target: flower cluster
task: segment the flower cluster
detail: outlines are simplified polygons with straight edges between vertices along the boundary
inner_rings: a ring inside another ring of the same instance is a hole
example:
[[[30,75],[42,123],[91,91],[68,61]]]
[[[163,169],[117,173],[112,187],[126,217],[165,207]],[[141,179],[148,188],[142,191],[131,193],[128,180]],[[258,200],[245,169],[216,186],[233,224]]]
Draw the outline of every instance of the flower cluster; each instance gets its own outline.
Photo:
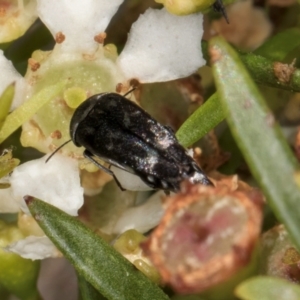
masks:
[[[44,52],[39,50],[34,52],[29,60],[28,70],[24,78],[16,71],[11,63],[0,52],[0,95],[11,82],[17,83],[12,108],[13,111],[48,86],[63,82],[64,86],[63,92],[45,105],[27,122],[23,126],[21,141],[24,146],[31,146],[45,153],[49,153],[69,138],[69,123],[74,110],[80,103],[93,94],[104,92],[125,92],[129,90],[131,80],[134,79],[141,83],[164,82],[188,76],[205,64],[201,50],[202,26],[203,18],[201,12],[185,16],[173,16],[165,10],[149,9],[132,25],[126,45],[119,56],[114,45],[103,45],[106,28],[122,2],[121,0],[110,1],[88,0],[82,5],[82,1],[54,1],[38,0],[31,10],[31,18],[38,16],[48,28],[56,42],[53,51]],[[15,168],[11,176],[5,179],[10,183],[10,188],[1,190],[1,203],[0,212],[13,213],[22,211],[18,219],[27,218],[28,211],[23,199],[24,195],[32,195],[58,207],[72,215],[76,215],[83,202],[84,191],[80,184],[80,169],[95,171],[95,166],[88,165],[83,159],[81,150],[72,145],[66,147],[62,154],[57,154],[45,165],[46,156],[23,164]],[[119,217],[105,226],[103,230],[108,233],[119,233],[132,227],[144,233],[158,223],[162,214],[162,206],[159,194],[155,194],[146,204],[136,207],[132,196],[119,213]],[[30,229],[27,238],[8,246],[7,249],[28,258],[37,259],[57,255],[57,251],[43,234]],[[127,183],[122,181],[122,185],[128,189],[139,189],[140,185],[138,176],[126,174]]]

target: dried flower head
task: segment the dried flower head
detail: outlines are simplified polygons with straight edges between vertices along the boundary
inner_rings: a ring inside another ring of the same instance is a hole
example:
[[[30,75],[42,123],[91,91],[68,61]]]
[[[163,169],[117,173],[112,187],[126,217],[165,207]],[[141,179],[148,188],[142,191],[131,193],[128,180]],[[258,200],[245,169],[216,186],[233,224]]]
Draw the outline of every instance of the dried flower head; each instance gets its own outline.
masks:
[[[224,185],[216,188],[185,184],[181,193],[168,198],[166,204],[166,212],[160,224],[151,235],[150,239],[142,245],[144,249],[160,272],[163,281],[172,286],[178,293],[196,293],[207,289],[227,279],[250,261],[252,251],[259,236],[262,218],[262,195],[257,191],[253,190],[248,193],[230,190]]]

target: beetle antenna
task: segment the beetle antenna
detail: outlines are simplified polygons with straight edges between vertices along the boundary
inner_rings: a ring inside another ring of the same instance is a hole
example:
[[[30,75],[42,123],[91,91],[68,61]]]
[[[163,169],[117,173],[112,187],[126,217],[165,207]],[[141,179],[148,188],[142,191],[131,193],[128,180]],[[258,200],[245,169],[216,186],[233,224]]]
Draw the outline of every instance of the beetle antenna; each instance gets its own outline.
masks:
[[[228,25],[229,23],[229,19],[226,12],[226,9],[222,1],[223,0],[216,0],[214,4],[213,5],[214,10],[217,12],[221,13],[226,21]]]
[[[63,147],[71,141],[73,140],[71,139],[65,142],[61,145],[53,152],[51,154],[46,160],[45,163],[47,163],[54,155],[55,154]]]
[[[133,91],[137,89],[136,85],[135,87],[133,87],[127,92],[122,96],[125,97],[129,94],[133,92]]]

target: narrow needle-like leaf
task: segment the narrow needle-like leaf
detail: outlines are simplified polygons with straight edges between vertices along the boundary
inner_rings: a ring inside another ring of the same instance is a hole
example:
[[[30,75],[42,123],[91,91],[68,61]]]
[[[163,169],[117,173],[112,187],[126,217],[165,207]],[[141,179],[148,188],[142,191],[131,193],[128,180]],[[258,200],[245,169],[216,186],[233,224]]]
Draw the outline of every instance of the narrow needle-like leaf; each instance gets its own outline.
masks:
[[[0,128],[1,128],[8,113],[12,103],[15,91],[15,84],[13,83],[14,84],[10,84],[4,91],[0,97]]]
[[[86,281],[84,277],[80,276],[78,276],[78,280],[81,298],[81,300],[106,300],[106,298],[99,293],[88,281]]]
[[[258,90],[239,58],[236,52],[221,38],[217,37],[210,41],[210,52],[217,88],[225,110],[228,123],[233,135],[249,166],[253,174],[263,190],[271,207],[279,220],[284,223],[293,241],[300,251],[300,192],[297,180],[299,172],[298,165],[275,120],[271,112],[266,105]]]
[[[132,300],[165,300],[170,298],[155,284],[139,271],[127,260],[110,245],[75,218],[69,215],[55,207],[37,199],[27,196],[26,201],[31,212],[38,223],[47,235],[58,248],[69,260],[75,267],[79,275],[83,277],[106,298],[113,300],[117,299]]]
[[[10,135],[16,130],[25,122],[31,118],[39,109],[49,101],[58,95],[63,89],[65,85],[65,81],[62,81],[54,85],[44,88],[30,99],[25,102],[11,113],[6,118],[0,130],[0,144]]]
[[[255,54],[277,61],[284,61],[287,56],[294,50],[298,50],[300,43],[300,28],[290,28],[273,36],[262,45],[262,46],[255,50]]]
[[[225,118],[225,114],[217,94],[215,93],[186,120],[179,129],[176,134],[179,141],[183,146],[188,147],[200,139],[217,125]]]

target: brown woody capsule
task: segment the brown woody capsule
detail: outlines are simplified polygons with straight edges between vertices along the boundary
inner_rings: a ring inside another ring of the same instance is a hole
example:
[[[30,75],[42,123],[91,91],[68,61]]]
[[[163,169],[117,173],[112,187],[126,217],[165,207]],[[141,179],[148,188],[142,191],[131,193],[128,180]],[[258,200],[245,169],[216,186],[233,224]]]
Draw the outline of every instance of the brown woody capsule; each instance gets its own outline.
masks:
[[[198,293],[226,280],[250,261],[252,252],[260,232],[262,217],[262,212],[261,208],[262,198],[261,194],[252,190],[248,193],[230,190],[225,186],[220,186],[216,188],[196,185],[185,184],[181,193],[167,199],[167,206],[165,215],[160,224],[152,234],[149,240],[143,243],[142,246],[158,270],[164,282],[172,286],[174,290],[180,293]]]
[[[295,246],[290,239],[288,233],[283,225],[278,226],[274,227],[263,234],[260,245],[260,273],[264,275],[280,277],[294,283],[300,283],[300,254],[297,250]]]

